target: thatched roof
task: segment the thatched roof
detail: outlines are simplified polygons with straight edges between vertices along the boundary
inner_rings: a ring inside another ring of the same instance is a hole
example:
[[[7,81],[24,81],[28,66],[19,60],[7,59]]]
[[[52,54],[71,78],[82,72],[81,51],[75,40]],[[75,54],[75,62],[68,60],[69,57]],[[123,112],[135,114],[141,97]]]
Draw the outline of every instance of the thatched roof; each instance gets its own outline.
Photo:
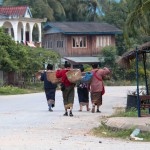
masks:
[[[131,60],[136,58],[136,49],[133,50],[125,53],[124,53],[120,59],[119,58],[118,64],[121,66],[129,68],[130,66],[130,62]],[[140,58],[140,54],[141,54],[146,51],[149,50],[150,53],[150,42],[146,42],[148,43],[145,43],[138,47],[138,53]]]

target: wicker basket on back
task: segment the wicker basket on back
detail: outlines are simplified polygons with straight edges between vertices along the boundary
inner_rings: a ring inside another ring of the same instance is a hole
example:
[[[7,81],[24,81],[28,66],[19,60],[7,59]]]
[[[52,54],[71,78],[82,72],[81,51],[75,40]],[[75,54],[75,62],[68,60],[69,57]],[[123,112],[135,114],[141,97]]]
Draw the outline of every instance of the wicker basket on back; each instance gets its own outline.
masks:
[[[43,70],[39,70],[39,71],[35,73],[35,76],[39,81],[41,77],[41,73],[42,73],[45,71]]]
[[[104,76],[103,79],[104,80],[111,80],[112,76],[112,72],[110,72],[110,73]]]
[[[66,75],[68,79],[71,83],[75,83],[81,80],[82,76],[80,69],[73,69],[71,70],[67,72],[66,71]]]
[[[57,78],[56,75],[56,71],[48,71],[46,72],[47,80],[54,84],[60,83],[61,82],[61,78]]]

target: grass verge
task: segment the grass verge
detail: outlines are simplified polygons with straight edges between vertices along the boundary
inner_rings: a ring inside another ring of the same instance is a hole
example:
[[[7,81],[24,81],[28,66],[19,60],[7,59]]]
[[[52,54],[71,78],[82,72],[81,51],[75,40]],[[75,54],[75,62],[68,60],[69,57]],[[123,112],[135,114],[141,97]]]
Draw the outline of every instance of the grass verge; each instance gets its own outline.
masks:
[[[134,128],[129,129],[125,130],[116,128],[111,128],[105,125],[105,119],[107,118],[102,118],[101,125],[99,127],[95,128],[92,130],[92,134],[94,134],[96,136],[100,137],[119,138],[123,139],[130,140],[130,136],[134,129]],[[113,117],[136,117],[139,115],[137,115],[138,113],[136,108],[132,108],[125,111],[120,111],[120,109],[119,107],[119,111],[115,111],[118,112],[108,117],[110,118]],[[140,132],[140,134],[138,134],[139,139],[140,138],[143,138],[144,139],[143,142],[150,142],[150,132]],[[141,110],[141,113],[146,114],[148,114],[148,109],[145,109]]]
[[[128,109],[125,111],[118,111],[116,110],[117,113],[115,113],[109,117],[138,117],[138,112],[137,108],[130,108],[132,109]],[[148,109],[141,109],[141,114],[148,114],[148,112],[149,114]],[[116,107],[116,109],[117,109],[117,108]],[[118,109],[119,109],[119,108],[118,107]]]
[[[21,88],[10,86],[2,86],[4,87],[0,87],[0,95],[13,95],[22,94],[37,93],[42,91],[42,89],[35,88],[27,89]]]
[[[92,133],[96,136],[98,137],[115,138],[121,139],[130,140],[130,136],[134,129],[123,130],[115,128],[112,128],[108,127],[102,122],[100,126],[96,128],[92,129]],[[139,133],[138,137],[141,138],[143,138],[143,141],[141,142],[150,142],[150,133],[148,132],[143,132]]]

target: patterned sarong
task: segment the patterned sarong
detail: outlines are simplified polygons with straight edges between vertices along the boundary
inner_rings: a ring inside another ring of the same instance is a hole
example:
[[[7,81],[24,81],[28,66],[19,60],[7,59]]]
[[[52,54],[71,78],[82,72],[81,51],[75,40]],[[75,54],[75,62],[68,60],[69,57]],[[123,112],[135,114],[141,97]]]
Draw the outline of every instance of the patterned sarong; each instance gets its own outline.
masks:
[[[82,106],[87,105],[89,102],[89,92],[87,88],[77,88],[77,90],[79,102]]]
[[[92,104],[98,105],[98,106],[102,105],[102,96],[101,92],[92,92],[91,94],[91,98]]]
[[[72,85],[68,87],[65,87],[65,90],[63,92],[63,100],[65,109],[70,109],[70,107],[73,107],[74,99],[74,85]]]

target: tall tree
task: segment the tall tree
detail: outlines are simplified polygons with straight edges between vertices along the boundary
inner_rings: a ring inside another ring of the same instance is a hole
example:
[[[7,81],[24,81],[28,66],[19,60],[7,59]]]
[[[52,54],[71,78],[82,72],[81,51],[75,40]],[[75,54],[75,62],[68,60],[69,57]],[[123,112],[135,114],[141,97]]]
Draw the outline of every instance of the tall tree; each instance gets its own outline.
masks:
[[[33,17],[42,18],[46,18],[50,21],[57,20],[61,20],[62,16],[65,17],[65,13],[63,8],[60,2],[58,1],[60,0],[20,0],[22,1],[14,0],[5,0],[4,3],[5,6],[13,6],[28,5],[30,7]]]
[[[34,0],[36,1],[32,4],[31,9],[33,16],[33,17],[38,18],[47,18],[49,22],[50,21],[55,20],[54,16],[54,12],[52,8],[45,2],[42,0]]]
[[[80,1],[79,13],[80,12],[82,13],[86,12],[87,17],[89,21],[97,21],[98,20],[98,16],[101,15],[102,11],[101,12],[100,0],[84,0]]]
[[[113,1],[106,0],[105,3],[102,3],[102,10],[104,14],[103,17],[103,21],[107,22],[108,23],[112,24],[121,29],[125,28],[124,27],[125,22],[128,14],[128,8],[126,3],[122,1],[123,2],[118,3]]]
[[[79,12],[79,8],[81,0],[62,0],[64,1],[60,0],[61,3],[65,11],[66,15],[66,19],[64,20],[69,21],[81,21],[85,20],[85,18],[84,14]]]
[[[127,0],[127,1],[129,4],[130,13],[128,15],[127,22],[126,20],[127,29],[129,29],[129,30],[134,32],[134,35],[138,29],[139,30],[145,34],[150,36],[150,0],[141,0],[131,1]]]
[[[65,11],[61,3],[61,1],[57,0],[45,0],[48,2],[46,2],[53,11],[54,12],[53,15],[55,19],[55,20],[59,21],[64,20],[65,16],[66,16]]]

